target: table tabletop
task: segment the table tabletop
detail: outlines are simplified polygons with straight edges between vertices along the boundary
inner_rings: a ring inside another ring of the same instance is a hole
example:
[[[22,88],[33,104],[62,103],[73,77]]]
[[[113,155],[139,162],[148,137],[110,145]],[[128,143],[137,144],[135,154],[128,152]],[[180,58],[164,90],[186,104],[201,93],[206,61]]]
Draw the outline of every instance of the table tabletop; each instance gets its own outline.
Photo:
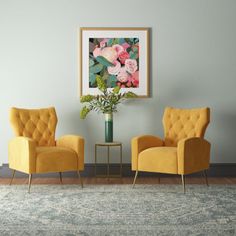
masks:
[[[120,146],[123,144],[120,142],[98,142],[96,143],[95,144],[95,145],[102,146]]]

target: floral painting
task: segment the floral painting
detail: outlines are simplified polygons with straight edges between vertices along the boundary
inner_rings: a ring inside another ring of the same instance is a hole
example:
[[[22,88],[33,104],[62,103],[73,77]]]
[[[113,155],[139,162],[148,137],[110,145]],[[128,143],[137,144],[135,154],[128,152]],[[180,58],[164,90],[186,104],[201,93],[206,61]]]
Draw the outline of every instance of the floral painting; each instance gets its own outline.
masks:
[[[109,91],[116,87],[120,87],[121,93],[132,92],[136,94],[140,97],[149,97],[149,28],[81,28],[80,31],[80,94],[81,96],[89,94],[94,95],[101,94],[98,88],[97,81],[100,79],[104,80]]]
[[[97,87],[96,78],[101,76],[105,81],[108,88],[113,88],[117,86],[124,88],[135,88],[139,87],[139,38],[89,38],[89,87],[92,88]]]

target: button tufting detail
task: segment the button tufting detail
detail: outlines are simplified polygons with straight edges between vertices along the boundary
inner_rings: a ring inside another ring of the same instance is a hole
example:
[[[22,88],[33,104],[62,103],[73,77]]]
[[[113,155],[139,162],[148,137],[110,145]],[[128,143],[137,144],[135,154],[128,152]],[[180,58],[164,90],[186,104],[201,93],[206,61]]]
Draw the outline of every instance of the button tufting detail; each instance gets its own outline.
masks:
[[[27,137],[32,138],[36,141],[38,146],[43,146],[47,145],[50,146],[55,144],[55,131],[57,122],[57,118],[56,113],[54,108],[42,109],[37,109],[33,110],[27,109],[21,109],[13,108],[11,111],[11,115],[10,119],[14,129],[17,136],[21,136],[22,135]]]
[[[204,136],[205,128],[209,122],[209,109],[207,108],[193,109],[182,109],[170,108],[166,108],[163,119],[164,128],[165,132],[165,144],[168,146],[176,146],[179,140],[183,138],[190,137],[202,137]]]

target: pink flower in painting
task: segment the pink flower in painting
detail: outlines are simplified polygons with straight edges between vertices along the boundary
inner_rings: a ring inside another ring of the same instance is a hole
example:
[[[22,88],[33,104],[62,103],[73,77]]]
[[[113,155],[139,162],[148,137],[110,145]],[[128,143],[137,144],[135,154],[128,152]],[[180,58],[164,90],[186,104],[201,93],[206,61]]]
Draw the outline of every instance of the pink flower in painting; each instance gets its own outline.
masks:
[[[100,47],[102,48],[106,46],[106,44],[108,41],[107,37],[106,39],[105,37],[100,43]]]
[[[125,51],[124,51],[120,53],[119,58],[120,62],[123,64],[125,64],[125,62],[128,58],[129,59],[130,56],[128,55],[130,54]]]
[[[107,69],[109,74],[114,75],[118,75],[119,71],[120,73],[121,66],[120,62],[116,60],[116,61],[113,62],[114,66],[109,66]]]
[[[97,47],[96,47],[93,52],[93,55],[96,59],[96,57],[101,55],[101,49]]]
[[[126,42],[122,44],[123,49],[125,50],[130,47],[130,44],[129,44]]]
[[[135,87],[139,87],[139,71],[136,71],[133,75],[132,73],[131,81],[134,86]]]
[[[118,75],[117,76],[117,80],[121,82],[122,83],[123,83],[127,82],[129,78],[129,74],[127,73],[125,68],[123,66],[120,70]]]
[[[131,74],[132,74],[138,69],[137,62],[136,60],[132,59],[127,59],[125,62],[125,67],[126,71],[130,73]]]
[[[102,48],[101,55],[102,56],[108,60],[108,61],[112,63],[117,59],[118,55],[115,49],[111,47],[105,47],[103,50]]]
[[[126,84],[127,87],[131,87],[132,86],[131,79],[131,77]]]
[[[116,44],[111,47],[114,48],[116,51],[118,55],[119,56],[122,51],[123,53],[124,49],[121,45],[117,44]]]
[[[139,87],[139,71],[136,71],[135,73],[129,76],[128,81],[126,85],[128,87]]]

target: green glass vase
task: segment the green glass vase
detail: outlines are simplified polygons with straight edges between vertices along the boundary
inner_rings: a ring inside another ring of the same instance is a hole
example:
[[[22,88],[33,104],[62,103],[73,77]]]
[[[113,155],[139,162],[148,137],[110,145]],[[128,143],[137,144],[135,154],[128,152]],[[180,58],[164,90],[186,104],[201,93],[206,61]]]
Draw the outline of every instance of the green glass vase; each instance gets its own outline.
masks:
[[[111,113],[105,113],[105,142],[113,142],[113,114]]]

